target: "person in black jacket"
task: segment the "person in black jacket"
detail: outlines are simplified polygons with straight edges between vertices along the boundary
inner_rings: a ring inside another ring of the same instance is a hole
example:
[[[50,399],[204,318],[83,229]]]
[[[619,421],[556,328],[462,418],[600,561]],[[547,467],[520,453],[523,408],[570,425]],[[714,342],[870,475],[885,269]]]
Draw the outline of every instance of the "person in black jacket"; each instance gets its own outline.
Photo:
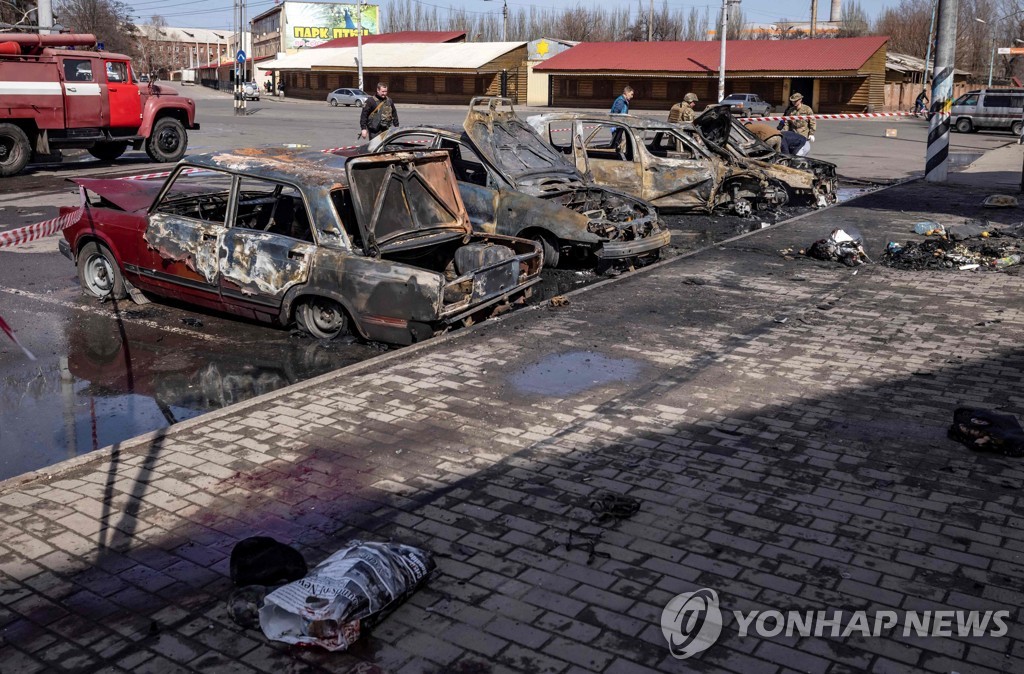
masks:
[[[382,82],[377,85],[375,96],[368,98],[365,103],[360,116],[360,138],[369,140],[393,126],[399,126],[399,121],[397,111],[393,101],[388,96],[388,85]]]

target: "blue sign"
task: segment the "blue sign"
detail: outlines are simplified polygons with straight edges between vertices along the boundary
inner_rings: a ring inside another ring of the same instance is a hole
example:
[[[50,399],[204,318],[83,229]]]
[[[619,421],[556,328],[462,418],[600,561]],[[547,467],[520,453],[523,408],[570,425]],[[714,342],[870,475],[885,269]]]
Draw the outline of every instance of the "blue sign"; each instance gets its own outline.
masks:
[[[239,50],[236,55],[236,61],[240,63],[244,63],[246,60],[246,54],[243,50]]]

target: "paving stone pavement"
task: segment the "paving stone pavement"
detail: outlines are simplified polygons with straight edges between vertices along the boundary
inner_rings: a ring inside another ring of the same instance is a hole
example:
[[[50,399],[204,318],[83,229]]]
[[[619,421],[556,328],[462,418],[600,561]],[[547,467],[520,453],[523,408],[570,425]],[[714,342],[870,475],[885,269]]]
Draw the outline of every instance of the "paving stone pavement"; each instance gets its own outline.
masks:
[[[0,668],[5,672],[508,672],[643,674],[649,672],[1024,672],[1024,510],[1021,460],[977,454],[946,438],[953,410],[960,403],[1020,412],[1024,403],[1024,285],[1018,273],[899,272],[877,264],[854,269],[779,253],[823,237],[835,226],[859,228],[873,257],[927,216],[947,223],[978,214],[983,189],[910,183],[572,295],[569,306],[536,308],[293,387],[0,486]],[[294,648],[236,626],[225,613],[231,546],[250,535],[269,535],[294,545],[314,564],[353,538],[402,541],[434,552],[441,573],[346,654]],[[741,637],[732,610],[1011,610],[1006,636]],[[660,627],[661,612],[672,596],[701,588],[715,589],[726,617],[721,639],[688,661],[672,657]],[[594,524],[589,500],[604,491],[638,498],[641,511],[625,520]],[[1024,220],[1021,208],[983,214],[1005,222]],[[602,533],[591,560],[580,535]]]

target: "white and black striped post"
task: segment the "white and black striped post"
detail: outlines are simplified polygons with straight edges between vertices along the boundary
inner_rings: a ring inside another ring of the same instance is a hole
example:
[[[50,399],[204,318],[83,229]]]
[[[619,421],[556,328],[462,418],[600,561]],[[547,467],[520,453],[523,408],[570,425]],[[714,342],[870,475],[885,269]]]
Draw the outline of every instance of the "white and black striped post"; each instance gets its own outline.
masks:
[[[938,18],[937,41],[935,69],[932,82],[932,105],[938,103],[939,107],[931,119],[927,143],[925,177],[928,182],[946,182],[948,173],[949,135],[950,131],[950,113],[952,100],[958,0],[938,0]]]

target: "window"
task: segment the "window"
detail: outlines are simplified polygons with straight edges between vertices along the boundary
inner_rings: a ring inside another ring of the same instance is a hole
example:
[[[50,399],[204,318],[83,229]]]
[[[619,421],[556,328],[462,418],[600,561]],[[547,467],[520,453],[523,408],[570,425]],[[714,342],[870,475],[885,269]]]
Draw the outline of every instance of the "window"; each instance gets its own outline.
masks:
[[[66,81],[75,82],[90,82],[94,81],[92,67],[92,61],[88,59],[64,59],[64,73]]]
[[[557,92],[559,96],[574,98],[578,97],[578,81],[574,79],[558,78],[557,81]]]
[[[572,155],[573,129],[574,125],[572,121],[558,122],[549,124],[548,131],[550,143],[554,148],[564,154],[568,155]]]
[[[397,77],[389,82],[389,92],[405,92],[405,77]]]
[[[301,193],[293,186],[250,177],[243,177],[240,181],[238,201],[234,226],[275,234],[305,241],[313,242],[313,236]]]
[[[588,158],[599,159],[627,161],[633,161],[634,154],[629,130],[623,127],[617,127],[610,124],[592,124],[584,123],[584,131],[585,135],[584,144]]]
[[[192,173],[179,173],[157,206],[155,212],[220,224],[226,221],[227,210],[232,179],[231,175],[217,171],[205,170]]]
[[[655,157],[678,159],[695,159],[695,152],[682,138],[670,131],[662,129],[656,130],[646,130],[644,136],[644,143],[647,150]]]
[[[463,94],[463,77],[445,77],[445,94]]]
[[[634,89],[634,99],[649,99],[653,98],[653,82],[650,80],[642,80],[635,82],[631,82],[630,86]]]
[[[593,83],[593,98],[609,99],[609,100],[613,98],[612,92],[613,90],[611,80],[595,80]]]
[[[474,93],[483,95],[487,93],[490,86],[493,81],[493,76],[477,76],[474,81]]]
[[[982,102],[983,107],[994,108],[1020,108],[1024,107],[1024,97],[1015,95],[999,94],[986,94]]]
[[[487,186],[488,175],[485,167],[481,159],[474,151],[464,144],[448,139],[441,139],[440,147],[449,152],[457,180],[483,186]]]
[[[108,83],[122,83],[128,81],[127,68],[127,64],[123,62],[106,62],[106,71]]]
[[[954,103],[956,105],[970,106],[974,106],[978,104],[979,94],[969,94],[963,96]]]
[[[425,77],[421,76],[416,78],[416,93],[434,93],[434,77]]]

